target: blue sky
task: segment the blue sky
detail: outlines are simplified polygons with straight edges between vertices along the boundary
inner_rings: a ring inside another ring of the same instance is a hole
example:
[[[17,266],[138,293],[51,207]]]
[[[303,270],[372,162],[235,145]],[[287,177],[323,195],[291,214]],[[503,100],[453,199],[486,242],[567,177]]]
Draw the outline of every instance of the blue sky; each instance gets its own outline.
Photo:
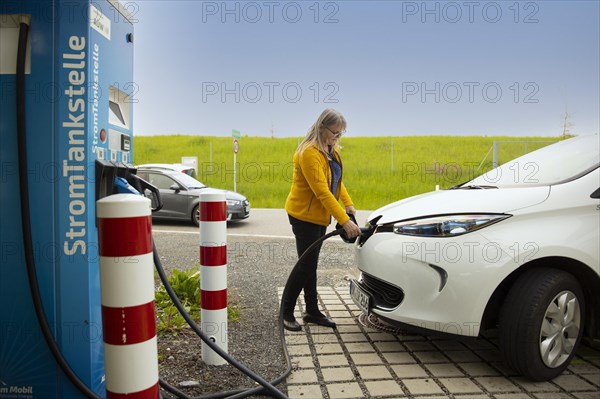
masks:
[[[349,136],[469,135],[556,136],[562,133],[563,116],[567,110],[571,134],[599,133],[600,121],[600,1],[352,1],[153,1],[136,1],[134,77],[138,88],[134,113],[135,135],[174,134],[229,136],[234,128],[249,136],[302,137],[324,108],[336,108],[347,117]]]

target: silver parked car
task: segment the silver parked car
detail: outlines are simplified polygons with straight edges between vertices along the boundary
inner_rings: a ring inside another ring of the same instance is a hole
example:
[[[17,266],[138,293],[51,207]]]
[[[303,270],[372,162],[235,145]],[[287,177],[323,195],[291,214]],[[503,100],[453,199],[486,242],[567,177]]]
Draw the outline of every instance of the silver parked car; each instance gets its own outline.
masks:
[[[195,225],[199,225],[199,195],[203,189],[207,189],[209,187],[194,178],[184,173],[169,170],[147,169],[140,168],[137,172],[137,175],[155,186],[159,189],[161,198],[163,205],[161,209],[153,213],[153,218],[164,219],[191,220]],[[222,190],[225,193],[227,205],[227,220],[230,221],[242,220],[248,218],[250,213],[250,203],[246,197],[238,193]]]

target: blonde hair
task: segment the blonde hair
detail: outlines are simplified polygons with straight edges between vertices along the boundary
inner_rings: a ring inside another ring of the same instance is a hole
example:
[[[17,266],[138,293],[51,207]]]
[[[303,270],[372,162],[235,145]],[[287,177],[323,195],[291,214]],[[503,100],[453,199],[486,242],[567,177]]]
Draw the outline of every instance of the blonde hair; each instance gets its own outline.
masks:
[[[302,142],[298,145],[297,152],[301,154],[307,148],[314,145],[318,147],[323,152],[327,154],[328,152],[324,147],[322,135],[323,128],[340,124],[342,132],[346,129],[346,121],[343,115],[339,112],[333,109],[328,108],[322,112],[315,123],[311,126]],[[336,148],[339,148],[339,140],[336,144]]]

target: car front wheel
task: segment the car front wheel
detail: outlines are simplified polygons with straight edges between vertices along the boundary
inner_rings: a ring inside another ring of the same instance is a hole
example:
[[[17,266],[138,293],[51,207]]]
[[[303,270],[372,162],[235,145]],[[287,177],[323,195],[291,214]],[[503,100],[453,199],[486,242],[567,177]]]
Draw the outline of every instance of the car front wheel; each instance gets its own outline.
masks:
[[[520,374],[535,381],[544,381],[552,379],[561,374],[566,368],[575,354],[582,337],[585,311],[585,301],[583,293],[578,282],[571,274],[561,270],[548,268],[537,268],[525,272],[512,287],[501,310],[499,324],[499,340],[500,350],[507,365]]]
[[[200,213],[199,209],[199,205],[196,205],[193,210],[192,213],[191,219],[195,226],[198,227],[199,225]]]

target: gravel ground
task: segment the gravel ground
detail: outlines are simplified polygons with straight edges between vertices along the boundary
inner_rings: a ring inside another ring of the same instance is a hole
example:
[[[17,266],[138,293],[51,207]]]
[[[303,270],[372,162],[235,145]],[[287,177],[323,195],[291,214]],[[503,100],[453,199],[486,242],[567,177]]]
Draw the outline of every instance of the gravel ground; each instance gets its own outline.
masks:
[[[283,287],[297,259],[294,239],[286,239],[229,237],[228,242],[228,303],[238,308],[241,321],[228,324],[228,338],[229,354],[269,381],[274,379],[285,371],[286,366],[277,324],[279,307],[276,287]],[[259,386],[231,365],[209,366],[202,361],[200,341],[191,330],[187,329],[176,336],[159,336],[159,356],[164,359],[160,364],[160,377],[190,396],[203,396],[211,393]],[[176,268],[183,270],[198,265],[198,236],[194,234],[155,233],[154,237],[162,263],[168,275]],[[318,279],[318,285],[333,286],[345,284],[344,276],[359,274],[353,262],[353,247],[333,238],[325,242],[321,251]],[[181,382],[195,381],[200,384],[194,387],[183,387]],[[285,394],[285,382],[278,386]]]

